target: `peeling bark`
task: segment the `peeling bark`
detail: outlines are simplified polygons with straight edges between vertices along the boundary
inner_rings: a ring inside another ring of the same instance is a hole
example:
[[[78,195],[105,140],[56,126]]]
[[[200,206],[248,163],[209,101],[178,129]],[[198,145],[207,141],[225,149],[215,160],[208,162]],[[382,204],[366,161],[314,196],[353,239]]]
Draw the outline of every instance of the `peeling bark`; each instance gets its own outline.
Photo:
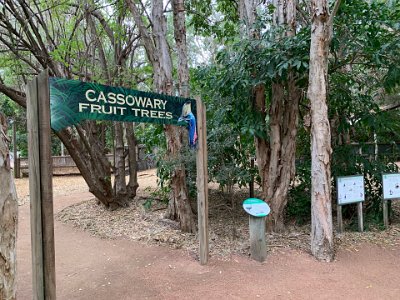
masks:
[[[261,181],[261,185],[263,192],[262,198],[266,200],[266,195],[265,191],[267,190],[270,159],[270,145],[269,140],[259,136],[255,136],[254,140],[256,152],[257,165]],[[253,28],[256,17],[256,1],[252,0],[240,0],[238,6],[241,23],[240,32],[243,37],[252,38],[257,39],[258,35]],[[265,120],[267,115],[265,88],[265,84],[259,84],[253,88],[252,95],[254,111],[260,115],[262,120]]]
[[[184,166],[177,166],[174,171],[173,177],[171,181],[172,187],[172,196],[170,199],[168,211],[167,213],[171,219],[178,220],[180,223],[182,231],[189,232],[196,232],[196,225],[195,220],[190,203],[189,194],[186,182],[186,174]],[[184,0],[172,0],[174,28],[174,35],[177,53],[178,55],[178,65],[179,91],[180,96],[187,98],[190,96],[189,85],[189,70],[187,56],[186,28],[185,19],[185,13]],[[183,147],[186,135],[183,128],[173,128],[178,131],[174,134],[177,134],[175,138],[180,142],[175,149],[170,148],[170,153],[176,153],[173,155],[179,155],[179,152]],[[167,133],[172,128],[166,128]],[[172,143],[168,143],[168,145],[173,145]]]
[[[135,198],[138,187],[139,187],[137,175],[137,153],[136,149],[137,143],[135,136],[134,129],[134,124],[132,123],[127,123],[125,124],[126,128],[126,132],[128,144],[129,178],[128,186],[127,187],[128,197],[131,199]]]
[[[318,260],[332,261],[334,257],[334,252],[331,203],[331,175],[330,162],[332,150],[331,147],[331,137],[330,126],[328,116],[327,98],[328,72],[328,53],[332,30],[332,17],[329,13],[329,5],[327,0],[311,0],[312,22],[310,56],[310,65],[308,95],[311,105],[311,156],[312,160],[311,173],[312,178],[311,201],[312,224],[311,225],[311,251]]]
[[[5,133],[6,131],[6,120],[0,112],[0,234],[0,299],[16,299],[16,244],[17,234],[18,208],[17,197],[11,170],[9,152],[8,146],[9,140]]]
[[[119,122],[114,122],[115,130],[115,164],[114,168],[115,172],[115,189],[114,187],[116,201],[120,203],[122,206],[126,205],[124,202],[126,198],[127,194],[125,174],[125,163],[124,150],[123,127],[123,123]]]
[[[296,85],[296,78],[293,72],[289,71],[286,79],[276,78],[272,86],[272,92],[271,105],[268,112],[270,121],[269,139],[267,140],[259,137],[255,137],[255,142],[257,163],[261,179],[262,193],[262,198],[271,206],[271,212],[267,219],[267,231],[282,231],[284,228],[284,212],[287,202],[287,197],[291,182],[294,178],[295,174],[295,160],[296,138],[299,114],[299,110],[298,106],[301,95],[301,91]],[[296,0],[276,0],[273,2],[275,9],[273,18],[275,26],[286,26],[288,29],[283,33],[287,36],[291,36],[295,35],[296,23]],[[257,34],[252,29],[256,14],[255,3],[253,0],[243,0],[239,2],[239,15],[243,22],[241,32],[246,34],[251,38],[257,38]],[[254,106],[256,111],[265,119],[267,112],[265,101],[265,86],[259,85],[253,89]]]
[[[132,0],[125,0],[127,5],[132,14],[136,24],[139,30],[146,53],[153,67],[153,86],[157,92],[169,95],[173,95],[173,81],[172,72],[173,66],[169,46],[166,38],[167,34],[167,23],[164,13],[162,0],[152,0],[152,14],[150,22],[152,31],[150,32],[145,25],[137,5]],[[170,178],[171,190],[168,209],[166,215],[168,218],[179,221],[181,230],[188,232],[195,232],[196,228],[189,200],[184,166],[178,164],[174,169]],[[189,93],[188,84],[189,73],[185,71],[187,62],[185,57],[186,47],[186,40],[184,22],[184,10],[183,1],[172,1],[175,17],[174,23],[178,55],[180,60],[178,72],[180,81],[180,87],[179,92],[183,96]],[[178,157],[183,146],[183,129],[176,126],[166,125],[164,128],[167,144],[167,152],[170,157]]]
[[[266,186],[266,195],[265,197],[270,204],[271,208],[271,213],[267,219],[267,230],[278,232],[284,230],[284,210],[287,204],[287,197],[291,182],[293,181],[295,174],[295,163],[296,141],[299,113],[299,102],[301,95],[300,90],[296,85],[294,78],[291,74],[285,83],[273,83],[271,111],[270,112],[271,123],[270,138],[270,158],[269,169]]]

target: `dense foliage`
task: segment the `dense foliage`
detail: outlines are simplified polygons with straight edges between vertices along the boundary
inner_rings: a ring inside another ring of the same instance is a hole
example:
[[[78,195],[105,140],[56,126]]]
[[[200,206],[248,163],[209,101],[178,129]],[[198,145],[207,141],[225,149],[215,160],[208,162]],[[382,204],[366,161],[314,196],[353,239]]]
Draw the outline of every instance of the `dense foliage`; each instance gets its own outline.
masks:
[[[332,186],[336,177],[354,174],[364,174],[366,180],[367,206],[367,214],[374,218],[380,215],[381,173],[394,172],[398,168],[392,163],[398,159],[398,150],[394,143],[399,141],[399,130],[398,112],[382,110],[383,105],[391,103],[397,98],[388,98],[388,93],[397,94],[399,82],[399,3],[388,4],[383,2],[347,1],[341,6],[334,25],[334,34],[329,62],[329,114],[331,122],[333,151],[332,162]],[[295,37],[284,37],[280,34],[281,28],[268,28],[268,12],[259,21],[261,35],[259,40],[241,40],[225,46],[217,55],[214,63],[198,69],[195,77],[199,83],[199,87],[209,106],[209,146],[214,150],[215,139],[222,135],[224,142],[218,141],[221,157],[230,160],[233,166],[241,165],[238,161],[239,149],[243,149],[240,160],[245,161],[254,154],[252,136],[265,133],[264,126],[268,127],[268,123],[258,117],[250,107],[250,90],[259,83],[266,84],[268,102],[272,81],[286,76],[288,70],[295,70],[298,77],[298,85],[303,88],[307,86],[308,65],[309,27],[305,25],[300,26]],[[293,183],[287,213],[288,217],[303,222],[310,219],[310,200],[311,186],[308,108],[307,97],[301,102],[302,128],[299,133],[296,166],[296,179]],[[210,161],[210,172],[218,182],[224,183],[224,178],[218,177],[218,170],[224,170],[223,160],[211,150]],[[236,183],[247,176],[240,172],[232,172],[228,169],[223,175],[236,174]],[[376,156],[370,149],[375,149],[374,143],[381,144]],[[235,143],[241,146],[235,148],[223,146]],[[393,149],[389,152],[385,150],[390,144]]]

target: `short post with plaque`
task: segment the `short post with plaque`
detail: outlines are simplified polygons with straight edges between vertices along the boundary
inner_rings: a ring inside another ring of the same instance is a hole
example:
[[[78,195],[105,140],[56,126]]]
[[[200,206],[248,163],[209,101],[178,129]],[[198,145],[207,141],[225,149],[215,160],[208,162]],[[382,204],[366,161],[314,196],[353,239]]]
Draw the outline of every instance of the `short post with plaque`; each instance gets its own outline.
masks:
[[[266,252],[265,225],[265,218],[270,212],[270,208],[267,203],[260,199],[254,198],[247,198],[243,203],[243,207],[245,211],[249,214],[249,221],[250,243],[250,257],[256,261],[263,262],[266,258]]]

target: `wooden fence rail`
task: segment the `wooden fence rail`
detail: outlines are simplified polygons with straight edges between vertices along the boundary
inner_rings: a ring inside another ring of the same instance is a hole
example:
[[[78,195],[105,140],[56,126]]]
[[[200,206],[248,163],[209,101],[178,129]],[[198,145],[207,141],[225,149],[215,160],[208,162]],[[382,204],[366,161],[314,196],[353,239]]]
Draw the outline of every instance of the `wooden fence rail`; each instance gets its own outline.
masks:
[[[71,156],[52,156],[53,175],[76,175],[80,174],[79,170],[76,165]],[[144,146],[139,146],[137,149],[137,157],[138,171],[150,169],[155,167],[155,161],[153,156],[145,154]],[[20,174],[17,175],[28,176],[29,171],[28,160],[27,157],[19,157],[16,161],[16,167]],[[114,154],[108,154],[107,157],[112,166],[114,163]]]

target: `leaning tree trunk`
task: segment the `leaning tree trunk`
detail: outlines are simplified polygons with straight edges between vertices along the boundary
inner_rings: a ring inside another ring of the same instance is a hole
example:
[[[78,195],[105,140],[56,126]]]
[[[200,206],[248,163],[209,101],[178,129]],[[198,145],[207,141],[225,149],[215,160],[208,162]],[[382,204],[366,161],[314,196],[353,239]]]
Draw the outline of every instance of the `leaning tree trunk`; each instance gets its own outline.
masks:
[[[18,206],[16,192],[11,170],[8,144],[9,140],[6,135],[6,119],[0,114],[0,299],[16,299],[16,242],[17,234]]]
[[[331,140],[330,125],[328,117],[327,97],[328,73],[328,52],[332,29],[332,20],[329,14],[329,5],[327,0],[311,0],[312,22],[310,53],[310,65],[308,95],[311,105],[311,157],[312,161],[311,172],[312,179],[311,198],[312,219],[311,230],[311,250],[314,256],[319,260],[332,261],[334,256],[331,202],[331,172],[330,168],[331,154]]]
[[[64,32],[51,30],[55,25],[51,17],[52,9],[45,9],[40,5],[29,5],[32,1],[25,0],[11,1],[13,0],[2,1],[2,8],[0,12],[0,24],[3,31],[2,50],[15,57],[28,68],[26,73],[35,74],[48,67],[51,76],[71,79],[78,77],[85,81],[91,81],[102,72],[101,76],[106,84],[121,83],[127,59],[134,54],[137,44],[138,37],[126,22],[126,10],[118,10],[109,18],[102,15],[102,9],[93,1],[87,1],[86,5],[78,6],[67,15],[73,19],[74,27]],[[121,186],[118,192],[114,192],[111,180],[112,166],[106,156],[106,147],[104,137],[104,126],[99,124],[95,121],[86,121],[73,127],[68,128],[56,133],[66,147],[88,185],[89,189],[99,201],[108,207],[116,207],[124,205],[129,201],[128,196],[122,197],[125,186]],[[81,39],[83,44],[82,51],[74,51],[68,46],[63,57],[63,62],[59,62],[51,55],[51,51],[59,48],[60,44],[64,39],[74,40],[78,35]],[[22,106],[26,108],[26,95],[21,91],[16,90],[0,82],[0,91]],[[22,43],[24,47],[14,47],[17,40]],[[27,51],[31,54],[26,56],[20,53]],[[85,27],[84,31],[78,29]],[[68,23],[68,28],[73,23]],[[25,82],[25,76],[21,75]]]

